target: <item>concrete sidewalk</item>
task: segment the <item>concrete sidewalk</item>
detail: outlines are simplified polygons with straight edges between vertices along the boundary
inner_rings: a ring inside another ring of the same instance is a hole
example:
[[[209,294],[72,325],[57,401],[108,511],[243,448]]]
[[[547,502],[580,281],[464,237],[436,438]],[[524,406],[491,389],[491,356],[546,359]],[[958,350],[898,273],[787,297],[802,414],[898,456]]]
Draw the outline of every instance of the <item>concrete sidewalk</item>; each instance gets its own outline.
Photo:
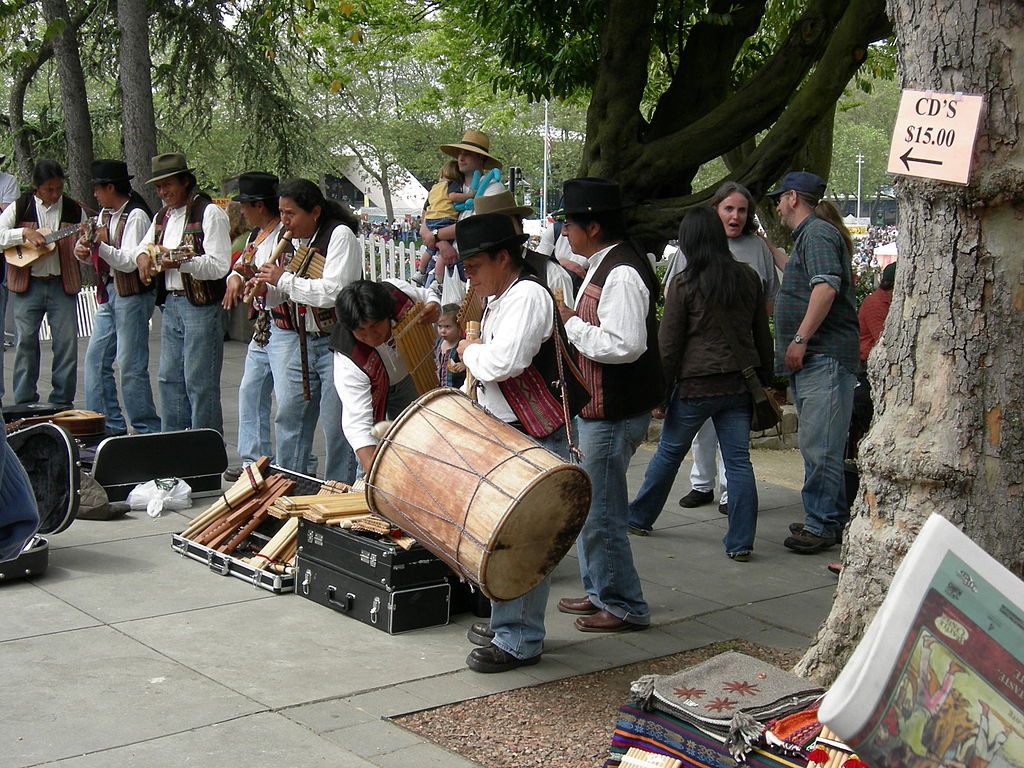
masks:
[[[391,636],[294,595],[273,596],[235,579],[222,577],[170,551],[170,534],[181,530],[197,510],[153,520],[138,512],[116,522],[80,521],[51,539],[50,570],[37,580],[0,585],[0,659],[7,707],[0,724],[3,766],[153,767],[184,765],[251,766],[469,766],[476,765],[387,721],[385,717],[673,653],[734,637],[781,648],[804,648],[830,608],[836,581],[824,567],[838,552],[799,557],[782,547],[789,523],[803,518],[798,492],[759,476],[760,514],[756,550],[749,564],[726,559],[721,543],[726,521],[714,505],[684,511],[673,502],[688,490],[685,465],[654,536],[630,539],[654,620],[651,630],[619,636],[581,634],[553,605],[559,597],[580,595],[577,560],[572,553],[554,573],[545,655],[541,664],[497,675],[481,675],[465,669],[471,614],[456,615],[450,625]],[[226,437],[233,454],[237,423],[237,392],[245,346],[228,342],[222,384]],[[636,491],[654,447],[643,447],[632,462],[629,487]],[[49,391],[47,354],[40,389],[44,401]],[[152,371],[156,370],[159,341],[154,330]],[[8,392],[13,353],[7,350]],[[609,735],[615,712],[608,712]]]

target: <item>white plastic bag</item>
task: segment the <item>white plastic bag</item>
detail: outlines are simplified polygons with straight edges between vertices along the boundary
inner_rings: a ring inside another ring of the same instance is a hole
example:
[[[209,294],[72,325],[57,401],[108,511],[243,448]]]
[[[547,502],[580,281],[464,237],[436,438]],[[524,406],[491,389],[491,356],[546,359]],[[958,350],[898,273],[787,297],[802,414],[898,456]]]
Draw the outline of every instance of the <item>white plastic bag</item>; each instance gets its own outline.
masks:
[[[153,518],[160,517],[165,509],[174,511],[187,509],[192,506],[191,495],[191,487],[181,479],[175,478],[159,478],[136,486],[129,494],[127,500],[132,510],[138,510],[145,509],[148,515]]]
[[[441,301],[442,305],[451,304],[460,304],[464,298],[466,293],[466,284],[459,276],[457,269],[453,266],[445,267],[445,275],[442,290]]]

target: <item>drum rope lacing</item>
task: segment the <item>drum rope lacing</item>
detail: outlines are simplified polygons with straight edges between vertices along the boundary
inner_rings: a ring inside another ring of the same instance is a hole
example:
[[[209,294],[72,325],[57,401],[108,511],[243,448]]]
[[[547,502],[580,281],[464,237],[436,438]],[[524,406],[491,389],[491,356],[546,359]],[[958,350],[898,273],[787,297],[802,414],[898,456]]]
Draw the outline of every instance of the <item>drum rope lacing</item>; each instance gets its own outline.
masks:
[[[428,509],[405,498],[389,492],[367,481],[367,487],[379,493],[392,509],[399,511],[391,499],[396,499],[430,517],[449,524],[459,534],[454,551],[457,555],[461,550],[464,536],[480,549],[486,557],[493,554],[493,550],[455,519],[446,505],[417,479],[420,490],[436,505],[438,511]],[[408,472],[411,478],[416,479],[420,473],[407,462],[402,452],[431,459],[435,468],[439,465],[463,472],[469,472],[470,463],[457,447],[447,440],[438,425],[427,421],[427,426],[448,445],[462,462],[461,466],[420,450],[403,445],[385,437],[381,442],[395,447],[395,457]],[[523,450],[515,450],[499,439],[483,431],[487,426],[473,413],[474,409],[485,410],[478,403],[467,400],[458,404],[480,429],[476,434],[486,442],[501,448],[510,455],[494,466],[492,470],[513,459],[518,458],[534,469],[542,471],[546,468],[533,461],[526,453],[540,447],[535,445]],[[419,410],[429,413],[445,423],[463,428],[467,425],[423,404]],[[403,526],[416,538],[429,540],[433,537],[414,521],[403,515],[409,524]],[[472,579],[475,575],[453,557],[442,556],[442,558],[462,576]],[[489,478],[474,473],[481,483],[487,485],[511,500],[515,498]]]

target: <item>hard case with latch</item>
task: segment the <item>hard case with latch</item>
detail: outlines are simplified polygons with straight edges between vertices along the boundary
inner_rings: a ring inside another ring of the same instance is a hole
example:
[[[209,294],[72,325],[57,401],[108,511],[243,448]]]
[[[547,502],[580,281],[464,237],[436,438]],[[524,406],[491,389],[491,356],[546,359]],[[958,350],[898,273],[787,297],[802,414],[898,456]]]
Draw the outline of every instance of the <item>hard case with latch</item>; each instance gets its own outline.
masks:
[[[299,522],[297,549],[300,555],[329,565],[341,571],[392,590],[436,582],[446,578],[452,572],[446,564],[419,544],[414,544],[408,551],[390,541],[333,526],[316,523],[301,518]]]
[[[311,558],[300,550],[297,560],[295,592],[303,597],[330,608],[390,634],[447,624],[449,620],[450,586],[446,580],[400,589],[391,590],[378,583],[374,583],[345,572],[336,567]]]

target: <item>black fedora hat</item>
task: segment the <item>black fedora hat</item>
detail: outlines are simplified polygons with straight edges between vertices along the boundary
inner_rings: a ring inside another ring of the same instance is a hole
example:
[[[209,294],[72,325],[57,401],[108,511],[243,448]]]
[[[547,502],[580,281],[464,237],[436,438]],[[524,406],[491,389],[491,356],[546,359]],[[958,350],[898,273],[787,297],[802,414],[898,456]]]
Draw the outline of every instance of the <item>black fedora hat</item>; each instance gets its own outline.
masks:
[[[238,194],[231,199],[237,202],[254,202],[276,198],[279,179],[275,174],[261,172],[245,172],[238,177]]]
[[[493,253],[502,249],[514,251],[528,239],[528,235],[516,233],[512,220],[506,213],[487,213],[470,216],[456,223],[456,242],[458,246],[458,262],[482,252]]]
[[[93,160],[90,167],[91,177],[90,184],[105,184],[135,178],[129,174],[126,162],[119,160],[105,159]]]
[[[554,212],[554,216],[597,213],[622,210],[625,206],[621,202],[621,190],[618,182],[596,177],[584,177],[568,180],[563,184],[562,207]]]

